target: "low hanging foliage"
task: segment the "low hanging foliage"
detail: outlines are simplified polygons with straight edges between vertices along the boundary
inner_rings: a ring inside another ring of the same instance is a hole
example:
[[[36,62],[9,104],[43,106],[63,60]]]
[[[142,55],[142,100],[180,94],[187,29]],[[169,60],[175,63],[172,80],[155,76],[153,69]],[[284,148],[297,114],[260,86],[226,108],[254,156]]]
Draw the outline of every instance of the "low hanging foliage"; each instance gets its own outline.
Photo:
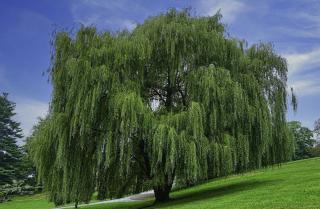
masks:
[[[221,17],[219,13],[211,17],[192,17],[187,10],[181,11],[171,10],[166,13],[150,18],[130,32],[123,32],[115,34],[99,33],[93,27],[82,27],[75,36],[64,32],[57,33],[54,43],[54,50],[52,68],[50,73],[53,89],[50,115],[42,126],[33,143],[33,155],[40,177],[49,192],[51,200],[58,204],[70,202],[88,202],[96,189],[99,198],[116,197],[140,191],[151,186],[154,190],[157,202],[169,199],[169,193],[174,182],[187,186],[203,180],[285,161],[292,155],[289,148],[291,144],[285,120],[287,94],[286,90],[287,66],[285,59],[276,54],[270,44],[261,43],[248,48],[244,42],[226,36],[224,26],[220,21]]]

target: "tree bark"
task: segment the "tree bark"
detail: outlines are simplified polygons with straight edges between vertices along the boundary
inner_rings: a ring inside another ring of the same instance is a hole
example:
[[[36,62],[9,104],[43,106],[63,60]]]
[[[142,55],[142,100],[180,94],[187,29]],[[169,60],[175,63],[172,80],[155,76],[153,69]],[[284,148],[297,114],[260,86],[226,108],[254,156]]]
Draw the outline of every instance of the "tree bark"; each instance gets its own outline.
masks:
[[[156,203],[160,202],[164,202],[169,201],[170,197],[169,196],[170,190],[171,192],[172,185],[171,183],[167,183],[169,184],[159,186],[155,186],[154,188],[154,192],[156,201],[155,201]]]

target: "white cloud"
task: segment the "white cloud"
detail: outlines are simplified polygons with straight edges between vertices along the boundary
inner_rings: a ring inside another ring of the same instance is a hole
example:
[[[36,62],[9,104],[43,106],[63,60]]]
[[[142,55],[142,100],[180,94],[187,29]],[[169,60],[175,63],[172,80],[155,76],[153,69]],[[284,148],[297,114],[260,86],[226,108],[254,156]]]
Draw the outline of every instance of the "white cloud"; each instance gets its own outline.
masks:
[[[320,25],[320,14],[319,16],[320,7],[318,8],[314,8],[315,12],[310,11],[306,12],[299,12],[297,13],[293,16],[292,17],[297,19],[298,20],[303,20],[307,21],[313,25],[318,26]]]
[[[243,12],[248,8],[243,2],[236,0],[201,0],[196,7],[196,10],[202,15],[207,16],[211,16],[215,14],[220,8],[221,10],[221,14],[223,15],[223,19],[226,23],[230,23],[235,20],[236,16]]]
[[[284,54],[283,56],[287,59],[289,68],[289,76],[291,76],[308,71],[315,68],[319,68],[320,71],[320,47],[311,51],[303,53],[296,53]]]
[[[307,5],[305,3],[302,9],[299,5],[299,3],[294,7],[287,6],[289,8],[279,10],[274,14],[280,21],[273,27],[274,33],[280,36],[309,39],[311,38],[315,39],[319,39],[320,33],[320,14],[319,16],[320,8],[320,1],[316,0],[309,0]],[[281,22],[286,24],[279,25]],[[292,4],[295,5],[295,3]]]
[[[276,26],[272,28],[271,28],[273,32],[278,34],[278,35],[296,38],[319,38],[320,34],[320,28],[318,27],[311,26],[307,27],[308,26],[303,27],[299,26],[300,27],[286,26]]]
[[[137,23],[127,19],[120,19],[116,18],[108,19],[104,19],[98,15],[93,15],[87,18],[79,18],[78,21],[82,24],[86,26],[90,26],[92,25],[96,26],[97,25],[107,27],[112,27],[112,25],[116,25],[118,29],[126,29],[130,31],[132,31],[137,25]]]
[[[136,27],[137,23],[133,20],[126,18],[124,18],[124,14],[131,12],[136,13],[140,13],[146,12],[143,7],[139,6],[138,4],[134,4],[130,1],[121,0],[119,1],[114,1],[92,0],[91,1],[85,0],[80,0],[73,4],[71,8],[72,14],[75,21],[88,26],[92,25],[97,26],[103,27],[109,29],[125,29],[132,30]],[[114,11],[118,11],[115,15]]]
[[[134,29],[137,25],[135,21],[127,17],[128,15],[133,16],[147,17],[153,14],[154,15],[161,11],[153,11],[136,2],[127,0],[112,1],[98,0],[80,0],[74,2],[71,7],[72,14],[75,21],[79,22],[85,25],[94,25],[111,29],[126,29],[130,30]],[[211,16],[215,14],[220,9],[223,16],[223,22],[230,23],[242,12],[247,11],[249,5],[245,5],[243,1],[239,0],[200,0],[193,5],[197,13],[203,16]]]
[[[94,6],[110,10],[119,9],[117,10],[122,9],[130,2],[123,0],[112,1],[98,0],[81,0],[77,2],[81,2],[88,5],[94,5]]]
[[[320,54],[320,47],[313,50],[307,52],[299,53],[296,52],[282,55],[288,60],[288,66],[289,70],[288,74],[289,78],[288,86],[293,87],[298,96],[320,95],[320,58],[319,60]]]
[[[317,78],[313,79],[306,79],[293,81],[292,83],[289,83],[289,86],[294,88],[294,90],[298,96],[305,96],[316,95],[320,95],[320,84],[319,79],[315,79]]]
[[[48,109],[49,105],[47,103],[31,99],[19,98],[15,101],[16,103],[16,108],[15,112],[17,113],[15,117],[17,121],[21,123],[21,128],[23,129],[23,133],[24,137],[30,136],[32,128],[36,123],[38,121],[38,117],[45,117],[48,111]],[[21,143],[21,141],[17,143]]]

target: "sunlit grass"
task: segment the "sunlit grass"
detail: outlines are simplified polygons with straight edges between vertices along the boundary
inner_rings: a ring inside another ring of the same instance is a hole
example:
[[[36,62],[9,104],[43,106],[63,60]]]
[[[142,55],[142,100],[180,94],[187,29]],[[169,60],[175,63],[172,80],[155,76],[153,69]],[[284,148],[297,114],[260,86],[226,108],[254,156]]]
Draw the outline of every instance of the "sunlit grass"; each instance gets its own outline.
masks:
[[[235,208],[239,209],[246,208],[267,208],[278,209],[282,208],[295,209],[315,209],[320,208],[320,158],[310,159],[287,163],[280,167],[276,166],[272,168],[258,170],[241,175],[237,175],[218,179],[190,188],[173,192],[171,195],[172,200],[168,203],[157,205],[153,205],[153,200],[125,203],[112,203],[83,207],[88,209],[135,208],[183,208],[187,209],[214,208]],[[52,208],[54,205],[47,203],[43,195],[37,195],[30,197],[19,197],[8,203],[0,204],[0,209],[41,209]]]

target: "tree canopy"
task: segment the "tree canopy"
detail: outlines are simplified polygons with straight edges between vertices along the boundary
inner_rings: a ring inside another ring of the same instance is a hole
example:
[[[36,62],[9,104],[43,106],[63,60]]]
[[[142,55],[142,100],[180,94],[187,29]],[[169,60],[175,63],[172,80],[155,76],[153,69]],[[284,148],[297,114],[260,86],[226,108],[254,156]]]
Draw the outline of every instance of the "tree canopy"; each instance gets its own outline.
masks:
[[[174,182],[184,185],[189,185],[203,180],[285,161],[291,157],[291,143],[285,117],[287,106],[287,64],[285,59],[276,54],[271,44],[258,43],[249,47],[245,41],[232,38],[227,35],[219,13],[210,17],[199,17],[191,16],[188,10],[179,11],[173,10],[148,19],[133,30],[116,33],[106,32],[99,32],[93,27],[82,27],[74,34],[63,31],[56,34],[50,76],[53,87],[53,92],[49,117],[42,124],[32,143],[34,160],[40,176],[49,192],[51,200],[58,204],[73,201],[89,201],[96,188],[101,198],[120,196],[127,193],[142,191],[141,185],[150,184],[155,192],[156,201],[165,201],[169,199],[169,193]]]

